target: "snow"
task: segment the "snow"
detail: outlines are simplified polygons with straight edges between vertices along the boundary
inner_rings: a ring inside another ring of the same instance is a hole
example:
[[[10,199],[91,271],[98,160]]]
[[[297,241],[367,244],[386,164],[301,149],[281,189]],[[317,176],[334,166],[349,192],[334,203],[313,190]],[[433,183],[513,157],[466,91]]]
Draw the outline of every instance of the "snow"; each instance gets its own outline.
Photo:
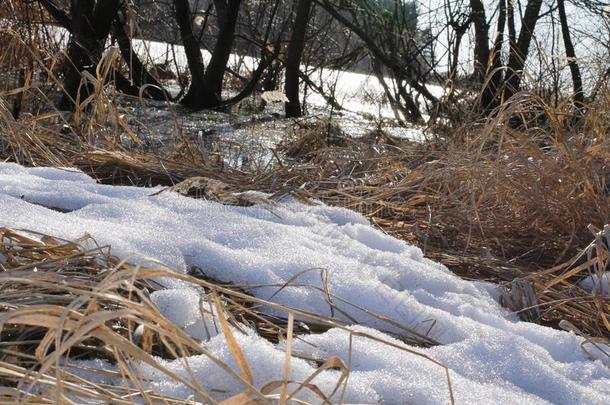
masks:
[[[318,288],[323,288],[323,270],[327,274],[329,290],[336,296],[426,334],[442,344],[426,349],[411,347],[378,330],[397,333],[401,330],[336,299],[334,303],[360,323],[350,329],[368,336],[351,335],[348,331],[335,328],[321,334],[300,336],[294,343],[294,351],[319,359],[338,356],[351,367],[345,399],[347,403],[448,403],[449,397],[444,368],[407,350],[427,355],[449,368],[456,403],[610,403],[610,373],[601,355],[592,360],[582,347],[583,337],[521,321],[497,304],[493,285],[462,280],[441,265],[425,258],[420,250],[373,228],[363,216],[350,211],[318,204],[308,206],[289,199],[275,206],[233,207],[168,193],[151,196],[157,189],[98,185],[89,177],[73,169],[27,168],[5,162],[0,165],[0,226],[36,231],[70,239],[89,233],[101,244],[112,244],[113,254],[135,261],[152,258],[183,272],[196,265],[215,279],[245,285],[262,285],[248,290],[256,296],[323,315],[331,314],[325,295]],[[236,368],[222,333],[217,332],[213,311],[194,286],[166,282],[166,290],[151,293],[151,298],[165,315],[198,340],[211,353]],[[285,356],[282,344],[273,345],[246,329],[247,334],[235,331],[236,338],[253,371],[256,387],[281,378]],[[188,378],[194,378],[219,400],[240,392],[242,388],[205,355],[165,363]],[[151,388],[186,400],[194,393],[145,366]],[[306,360],[293,358],[290,378],[301,381],[316,371],[316,366]],[[313,382],[328,395],[337,383],[339,371],[331,370],[321,373]],[[280,287],[294,276],[299,286]],[[370,336],[392,342],[393,346],[374,341]],[[310,393],[302,392],[302,399],[313,400]],[[192,375],[187,372],[183,362],[187,361]],[[332,398],[337,403],[342,390]]]
[[[185,331],[191,336],[199,340],[209,340],[214,336],[218,335],[219,331],[217,324],[216,326],[214,311],[209,302],[202,300],[201,294],[196,290],[192,288],[172,288],[153,292],[150,297],[163,315]]]

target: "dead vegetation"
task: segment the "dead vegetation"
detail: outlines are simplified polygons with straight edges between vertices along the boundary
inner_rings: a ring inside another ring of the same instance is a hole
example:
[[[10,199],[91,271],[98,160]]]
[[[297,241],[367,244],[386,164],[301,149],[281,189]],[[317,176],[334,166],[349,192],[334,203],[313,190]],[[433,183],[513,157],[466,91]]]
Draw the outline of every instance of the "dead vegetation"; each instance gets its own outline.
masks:
[[[606,337],[610,335],[610,321],[608,317],[610,310],[607,294],[610,287],[607,273],[610,269],[610,226],[606,225],[602,231],[590,225],[594,240],[589,245],[571,259],[557,266],[524,276],[502,286],[503,304],[529,321],[558,325],[564,329],[573,331],[579,335],[599,341],[598,337]],[[593,288],[585,288],[584,281],[589,281]]]

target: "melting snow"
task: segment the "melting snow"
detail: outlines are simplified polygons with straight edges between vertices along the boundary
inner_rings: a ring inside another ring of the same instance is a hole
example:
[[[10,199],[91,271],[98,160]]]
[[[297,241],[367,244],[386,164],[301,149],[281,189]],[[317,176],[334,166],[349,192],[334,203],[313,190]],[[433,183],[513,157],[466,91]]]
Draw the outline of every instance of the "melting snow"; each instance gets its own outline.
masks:
[[[320,205],[308,206],[290,200],[276,206],[232,207],[170,193],[151,196],[156,189],[99,185],[82,173],[69,169],[27,168],[7,163],[0,165],[0,204],[3,213],[0,226],[33,230],[66,238],[77,238],[88,232],[100,243],[112,245],[114,254],[123,257],[135,254],[157,259],[183,272],[196,265],[216,279],[241,284],[262,284],[268,286],[252,290],[256,296],[324,315],[331,314],[323,292],[313,288],[288,286],[274,296],[280,286],[302,271],[298,283],[322,288],[321,268],[327,272],[330,291],[348,301],[426,333],[442,344],[428,349],[413,348],[449,367],[457,403],[610,403],[610,372],[600,360],[592,361],[581,347],[582,339],[573,334],[523,322],[498,305],[492,285],[461,280],[439,264],[424,258],[420,250],[373,229],[364,217],[347,210]],[[421,357],[362,337],[354,337],[351,346],[351,368],[345,400],[352,403],[448,403],[449,397],[443,368]],[[197,292],[187,284],[167,283],[167,289],[151,295],[164,314],[204,344],[210,352],[235,366],[221,333],[217,335],[212,314],[201,306]],[[253,334],[235,333],[259,386],[281,378],[284,359],[282,346],[272,344]],[[333,328],[324,334],[303,336],[294,342],[296,352],[323,359],[336,354],[349,363],[350,333]],[[242,390],[206,356],[188,358],[189,366],[204,389],[213,389],[219,400]],[[393,342],[396,346],[410,348],[378,330],[389,326],[353,307],[337,304],[363,325],[353,328]],[[154,389],[182,398],[190,398],[191,391],[145,367]],[[291,378],[301,381],[315,371],[315,367],[306,360],[294,359]],[[340,372],[331,370],[321,374],[314,383],[328,394],[332,391]],[[184,358],[166,364],[185,376]],[[332,399],[338,402],[341,389]]]

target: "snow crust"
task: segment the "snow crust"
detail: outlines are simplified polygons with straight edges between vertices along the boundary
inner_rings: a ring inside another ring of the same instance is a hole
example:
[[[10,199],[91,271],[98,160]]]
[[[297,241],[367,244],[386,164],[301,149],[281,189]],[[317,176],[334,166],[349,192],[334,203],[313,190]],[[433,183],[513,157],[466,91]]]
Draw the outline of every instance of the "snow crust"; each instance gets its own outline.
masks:
[[[245,285],[264,285],[250,291],[256,296],[327,316],[331,312],[324,293],[322,271],[326,272],[331,293],[370,311],[381,314],[432,337],[442,344],[428,349],[412,348],[376,329],[399,332],[360,310],[339,301],[334,302],[362,325],[353,329],[394,342],[396,348],[354,335],[350,346],[350,333],[334,328],[322,334],[300,336],[294,343],[294,351],[322,360],[336,354],[351,367],[345,400],[350,403],[447,403],[449,398],[444,369],[426,359],[398,348],[410,348],[433,358],[449,367],[456,403],[610,403],[610,372],[601,359],[593,361],[580,346],[584,339],[573,334],[520,321],[497,304],[492,285],[461,280],[443,266],[424,258],[420,250],[372,228],[364,217],[347,210],[320,205],[308,206],[290,200],[278,206],[231,207],[169,193],[151,196],[157,189],[100,185],[86,175],[73,169],[29,168],[7,163],[0,164],[0,226],[32,230],[70,239],[89,233],[101,244],[112,244],[113,254],[138,260],[148,256],[184,272],[195,265],[215,279]],[[153,293],[151,297],[165,315],[203,343],[209,351],[236,368],[221,333],[217,332],[213,314],[192,286],[168,282],[166,290]],[[252,333],[234,333],[252,368],[257,387],[281,378],[285,356],[281,344],[275,346]],[[204,389],[212,390],[220,400],[243,390],[205,355],[166,363],[174,370],[186,375],[185,360]],[[145,367],[154,389],[185,399],[193,395],[188,389]],[[291,378],[302,381],[316,370],[316,365],[302,359],[293,359]],[[331,370],[321,374],[314,382],[327,394],[332,391],[340,372]],[[296,275],[296,285],[278,289]],[[332,401],[339,401],[341,389]]]

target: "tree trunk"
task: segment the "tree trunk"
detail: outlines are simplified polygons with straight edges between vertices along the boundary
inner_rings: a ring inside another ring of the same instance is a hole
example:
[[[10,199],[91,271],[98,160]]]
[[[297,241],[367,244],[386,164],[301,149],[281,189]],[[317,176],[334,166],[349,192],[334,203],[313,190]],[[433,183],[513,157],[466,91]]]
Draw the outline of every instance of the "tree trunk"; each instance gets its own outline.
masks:
[[[583,108],[585,99],[583,89],[582,78],[576,57],[574,47],[571,38],[565,8],[564,0],[558,0],[558,9],[564,45],[572,78],[574,95],[573,93],[574,102],[578,108]]]
[[[490,57],[488,77],[482,90],[480,106],[483,111],[488,112],[495,108],[498,103],[497,96],[504,75],[501,69],[501,59],[502,47],[504,40],[504,33],[506,22],[506,3],[512,0],[499,0],[498,8],[499,12],[497,24],[496,35]]]
[[[514,14],[514,7],[513,0],[506,0],[507,18],[507,27],[509,39],[509,48],[513,48],[516,44],[516,32]]]
[[[301,59],[305,44],[306,31],[312,4],[312,0],[299,0],[296,7],[296,13],[290,42],[287,50],[285,74],[285,94],[289,101],[285,105],[286,117],[298,117],[302,115],[302,111],[299,96],[299,74]]]
[[[489,42],[488,25],[486,19],[485,9],[481,0],[470,0],[471,8],[471,17],[474,25],[475,33],[475,44],[474,53],[475,57],[474,66],[474,79],[480,82],[485,78],[488,66],[489,58]]]
[[[105,2],[105,6],[110,5],[111,13],[116,15],[112,25],[112,35],[119,45],[121,54],[129,69],[132,81],[128,80],[119,75],[114,78],[116,88],[127,94],[139,96],[142,86],[149,85],[141,95],[158,100],[166,100],[171,98],[156,79],[152,77],[132,48],[131,39],[126,31],[124,19],[120,18],[121,13],[111,11],[114,6],[111,2]],[[37,0],[60,25],[72,34],[74,32],[71,18],[58,6],[54,0]],[[77,70],[75,65],[70,68],[66,65],[66,80],[63,87],[73,87],[76,82],[80,85],[80,70],[76,76]],[[77,18],[76,27],[82,31],[82,21],[84,21],[81,9],[74,13]],[[64,108],[71,108],[74,95],[69,96],[65,94]],[[103,51],[106,38],[99,38],[100,47],[99,54]],[[125,11],[126,5],[121,2],[119,9]],[[106,31],[108,27],[98,26],[97,30]],[[103,20],[104,24],[113,20],[109,18]],[[78,10],[75,2],[74,10]],[[68,52],[76,52],[73,48]],[[89,52],[94,51],[89,48]]]
[[[65,14],[63,10],[59,8],[57,4],[52,0],[38,0],[39,2],[56,21],[62,26],[69,31],[72,31],[71,25],[71,21],[69,17]]]
[[[87,51],[87,47],[93,47],[94,38],[90,21],[92,17],[94,5],[94,0],[72,0],[71,5],[72,28],[71,37],[67,52],[68,59],[65,64],[64,71],[64,79],[63,83],[64,91],[60,105],[60,109],[67,110],[72,110],[74,109],[81,80],[81,71],[92,62]]]
[[[198,40],[193,35],[189,0],[174,0],[175,12],[176,20],[180,30],[182,44],[183,44],[191,77],[191,82],[187,93],[181,101],[181,103],[189,107],[198,108],[203,108],[205,95],[204,88],[204,66]]]
[[[538,19],[542,3],[542,0],[529,0],[526,7],[518,40],[515,46],[511,48],[507,70],[507,79],[505,80],[504,97],[505,101],[519,91],[522,77],[522,73],[529,50],[529,48]]]
[[[81,86],[81,72],[86,69],[95,75],[95,68],[101,57],[112,23],[118,12],[120,0],[72,0],[71,9],[71,20],[72,36],[68,51],[68,60],[65,67],[64,92],[60,105],[61,109],[74,109],[75,103],[86,98],[92,90],[89,85]]]
[[[217,14],[219,31],[209,64],[204,76],[204,93],[203,108],[209,108],[219,106],[222,102],[222,88],[224,75],[231,52],[235,36],[235,30],[241,4],[241,0],[215,0],[214,2]]]

